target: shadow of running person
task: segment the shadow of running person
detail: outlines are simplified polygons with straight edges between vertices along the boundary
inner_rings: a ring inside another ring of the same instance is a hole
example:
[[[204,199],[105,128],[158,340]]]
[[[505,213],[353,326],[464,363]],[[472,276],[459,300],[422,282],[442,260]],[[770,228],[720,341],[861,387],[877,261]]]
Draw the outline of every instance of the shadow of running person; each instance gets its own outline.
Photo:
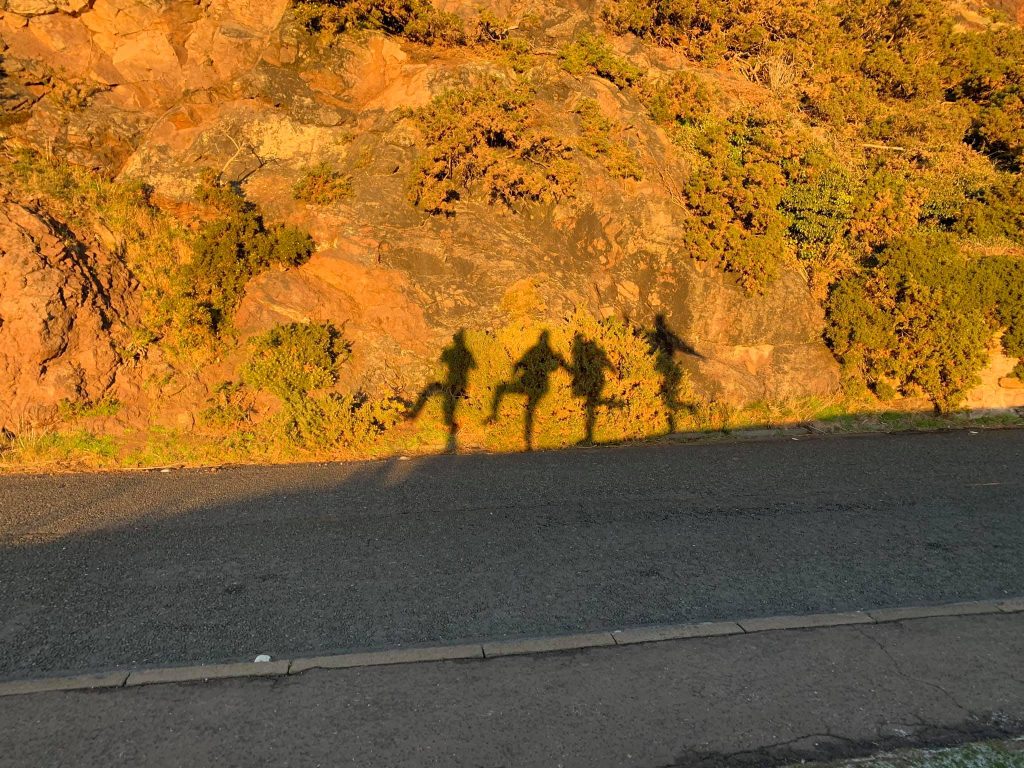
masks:
[[[540,401],[550,391],[550,376],[560,368],[569,368],[567,362],[551,347],[549,331],[543,330],[537,341],[514,365],[511,380],[498,385],[495,391],[488,423],[494,423],[497,419],[501,403],[507,394],[525,395],[524,436],[525,449],[530,452],[533,448],[533,428],[536,410]]]
[[[567,368],[572,377],[571,385],[573,396],[584,400],[585,416],[585,437],[580,441],[580,445],[593,445],[597,416],[597,411],[600,406],[614,407],[621,405],[618,401],[601,397],[606,383],[605,371],[613,371],[614,367],[603,348],[594,341],[588,339],[580,333],[575,333],[571,349],[571,363]]]
[[[408,418],[413,419],[417,417],[430,399],[435,396],[441,396],[443,418],[448,430],[446,453],[457,453],[457,435],[459,427],[455,417],[459,402],[465,398],[468,384],[469,372],[477,367],[476,360],[466,345],[464,329],[460,329],[453,337],[451,344],[443,350],[439,360],[446,368],[445,380],[433,382],[425,388],[408,414]]]
[[[676,353],[680,352],[700,358],[704,357],[676,335],[668,326],[664,314],[658,314],[654,321],[654,328],[648,332],[648,341],[655,358],[655,367],[662,380],[660,390],[662,399],[667,410],[668,430],[670,434],[676,432],[676,414],[683,406],[679,399],[679,392],[685,374],[676,359]]]

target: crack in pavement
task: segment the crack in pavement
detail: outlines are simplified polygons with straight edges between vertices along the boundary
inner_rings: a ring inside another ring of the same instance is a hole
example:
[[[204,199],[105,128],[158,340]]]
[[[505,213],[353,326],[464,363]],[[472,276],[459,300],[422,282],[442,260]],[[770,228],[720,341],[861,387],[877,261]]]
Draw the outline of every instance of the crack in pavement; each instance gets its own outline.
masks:
[[[915,676],[906,672],[898,660],[893,656],[880,639],[869,634],[864,627],[854,625],[852,629],[876,646],[890,662],[899,676],[909,681],[925,685],[943,694],[950,703],[973,719],[978,719],[977,714],[960,703],[952,693],[936,682]]]

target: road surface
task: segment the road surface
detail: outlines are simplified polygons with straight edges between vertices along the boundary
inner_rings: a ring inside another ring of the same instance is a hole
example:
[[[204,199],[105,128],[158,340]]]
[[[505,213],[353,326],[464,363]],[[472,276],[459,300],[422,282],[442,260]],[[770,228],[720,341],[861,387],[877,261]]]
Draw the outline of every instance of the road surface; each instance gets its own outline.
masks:
[[[259,653],[291,657],[360,648],[548,634],[650,624],[883,607],[1024,595],[1024,431],[1004,431],[609,448],[523,455],[466,455],[352,464],[139,473],[0,477],[0,680],[63,672],[252,658]]]

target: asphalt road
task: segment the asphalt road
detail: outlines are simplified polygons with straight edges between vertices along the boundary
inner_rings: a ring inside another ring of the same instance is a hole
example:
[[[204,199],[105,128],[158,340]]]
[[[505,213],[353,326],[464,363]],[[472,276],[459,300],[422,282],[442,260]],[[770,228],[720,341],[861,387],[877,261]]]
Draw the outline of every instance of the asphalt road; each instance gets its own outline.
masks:
[[[336,766],[406,768],[630,768],[768,766],[871,753],[898,746],[938,744],[1024,734],[1024,684],[1019,663],[1024,654],[1024,613],[995,616],[969,616],[811,630],[772,632],[479,661],[433,663],[304,673],[298,676],[0,698],[0,768],[146,766],[150,768]]]
[[[616,448],[501,456],[479,455],[368,463],[152,473],[0,477],[0,679],[117,667],[324,653],[348,649],[555,633],[648,624],[842,610],[1024,595],[1024,431],[985,432]]]

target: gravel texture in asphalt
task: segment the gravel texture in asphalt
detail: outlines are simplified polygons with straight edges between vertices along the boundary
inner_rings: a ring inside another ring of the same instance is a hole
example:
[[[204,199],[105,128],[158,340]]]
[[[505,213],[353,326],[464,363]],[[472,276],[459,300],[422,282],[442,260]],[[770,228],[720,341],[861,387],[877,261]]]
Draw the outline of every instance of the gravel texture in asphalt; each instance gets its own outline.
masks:
[[[0,477],[0,679],[137,666],[316,655],[350,649],[613,629],[640,625],[852,610],[1024,595],[1024,431],[1004,431],[608,448],[522,455],[468,455],[350,464],[141,473]]]

